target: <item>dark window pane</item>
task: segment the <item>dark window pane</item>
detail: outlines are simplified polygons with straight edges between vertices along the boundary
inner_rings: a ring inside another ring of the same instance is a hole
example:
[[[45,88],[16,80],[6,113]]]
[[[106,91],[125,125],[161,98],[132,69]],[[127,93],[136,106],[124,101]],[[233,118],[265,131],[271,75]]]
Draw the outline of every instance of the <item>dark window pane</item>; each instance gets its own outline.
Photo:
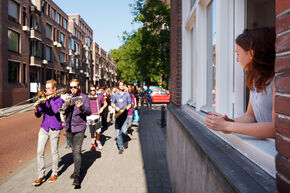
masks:
[[[19,53],[19,34],[11,30],[8,30],[8,50],[13,51]]]
[[[11,61],[8,61],[8,82],[11,83],[18,83],[19,81],[19,63]]]

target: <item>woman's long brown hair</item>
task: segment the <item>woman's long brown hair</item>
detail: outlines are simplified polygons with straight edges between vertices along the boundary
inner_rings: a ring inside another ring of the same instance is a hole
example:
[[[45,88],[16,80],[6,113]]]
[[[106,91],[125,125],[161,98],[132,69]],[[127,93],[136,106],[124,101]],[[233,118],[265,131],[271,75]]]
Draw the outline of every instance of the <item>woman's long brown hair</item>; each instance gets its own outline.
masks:
[[[276,36],[275,32],[273,28],[263,27],[258,27],[253,29],[245,29],[242,34],[239,35],[236,39],[236,43],[246,51],[253,50],[253,56],[252,60],[246,67],[246,84],[249,89],[252,90],[256,87],[257,92],[262,92],[266,90],[266,86],[268,86],[274,76],[275,51],[275,42]]]

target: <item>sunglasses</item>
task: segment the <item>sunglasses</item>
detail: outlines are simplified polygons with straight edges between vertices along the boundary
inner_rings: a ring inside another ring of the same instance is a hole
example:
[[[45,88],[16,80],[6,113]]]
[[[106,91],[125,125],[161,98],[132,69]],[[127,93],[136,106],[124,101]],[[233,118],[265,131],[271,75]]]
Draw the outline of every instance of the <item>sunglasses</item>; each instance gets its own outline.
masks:
[[[75,89],[79,88],[76,86],[70,86],[70,89],[74,88]]]
[[[95,90],[89,90],[92,91],[97,91]]]

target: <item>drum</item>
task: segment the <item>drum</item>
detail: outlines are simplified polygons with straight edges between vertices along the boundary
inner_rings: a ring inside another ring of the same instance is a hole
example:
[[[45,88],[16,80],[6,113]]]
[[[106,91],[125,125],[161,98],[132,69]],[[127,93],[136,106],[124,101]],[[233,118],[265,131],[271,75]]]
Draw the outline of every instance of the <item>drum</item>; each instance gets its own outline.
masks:
[[[101,126],[102,121],[100,115],[91,115],[86,117],[87,125],[100,125]]]

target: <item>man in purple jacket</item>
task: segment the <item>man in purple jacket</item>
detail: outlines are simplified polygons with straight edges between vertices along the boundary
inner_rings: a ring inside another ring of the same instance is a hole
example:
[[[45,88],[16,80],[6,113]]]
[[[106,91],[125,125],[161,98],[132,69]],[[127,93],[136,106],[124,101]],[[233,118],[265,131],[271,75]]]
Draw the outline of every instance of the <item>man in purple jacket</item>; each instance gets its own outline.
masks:
[[[56,80],[48,80],[46,83],[46,102],[41,104],[39,99],[35,104],[35,116],[39,118],[43,115],[43,120],[38,135],[37,157],[38,173],[38,178],[33,183],[33,185],[39,185],[45,181],[44,155],[44,152],[47,141],[50,139],[51,148],[52,162],[52,174],[48,182],[53,182],[57,179],[58,175],[58,160],[59,162],[58,145],[59,141],[60,131],[63,128],[58,110],[62,107],[63,101],[60,97],[53,95],[56,90]]]
[[[89,116],[91,114],[90,103],[88,96],[80,92],[80,87],[78,79],[72,79],[70,82],[70,90],[72,94],[71,96],[65,99],[65,102],[68,103],[68,107],[66,109],[66,136],[70,143],[72,148],[74,163],[74,173],[70,176],[74,180],[72,185],[80,186],[80,181],[81,159],[81,150],[85,132],[86,126],[86,116]]]

